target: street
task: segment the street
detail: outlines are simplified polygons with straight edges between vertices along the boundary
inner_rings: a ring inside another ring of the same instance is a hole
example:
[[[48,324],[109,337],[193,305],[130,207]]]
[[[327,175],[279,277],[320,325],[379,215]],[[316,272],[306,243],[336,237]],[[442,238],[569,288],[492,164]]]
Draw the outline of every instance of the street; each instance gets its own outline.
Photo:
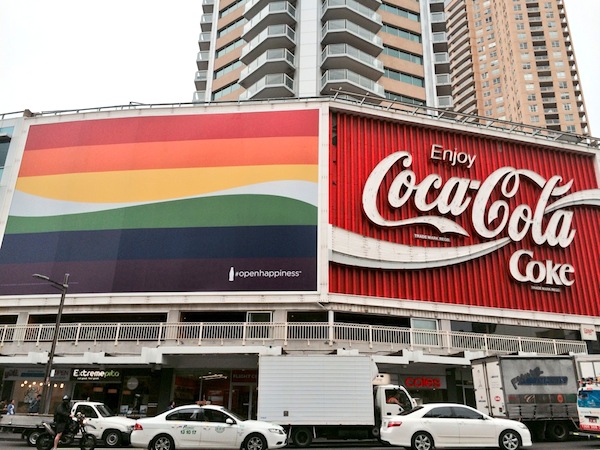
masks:
[[[359,449],[382,450],[389,450],[395,447],[383,446],[374,442],[348,441],[337,441],[317,440],[313,442],[310,448],[322,450],[346,450]],[[585,440],[578,439],[565,442],[546,442],[536,443],[529,449],[536,450],[575,450],[579,449],[584,450],[600,450],[600,439],[592,440]],[[16,450],[35,449],[26,444],[24,440],[21,440],[19,434],[5,433],[0,433],[0,450]],[[120,447],[113,450],[132,450],[134,447]],[[59,448],[77,450],[77,447],[61,447]],[[297,448],[290,445],[290,449]],[[107,447],[98,447],[100,449]]]

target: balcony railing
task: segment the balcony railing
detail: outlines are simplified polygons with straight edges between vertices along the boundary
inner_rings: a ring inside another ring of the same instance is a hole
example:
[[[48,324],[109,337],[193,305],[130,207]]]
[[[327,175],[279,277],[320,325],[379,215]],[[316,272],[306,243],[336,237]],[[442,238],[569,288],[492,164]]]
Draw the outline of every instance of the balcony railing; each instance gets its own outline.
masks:
[[[572,353],[577,354],[587,354],[586,342],[579,341],[484,334],[359,324],[318,322],[302,323],[251,323],[247,322],[233,323],[196,322],[192,323],[129,323],[97,324],[91,323],[61,324],[56,341],[73,345],[106,343],[111,345],[111,353],[118,354],[120,346],[126,347],[133,342],[136,346],[179,345],[221,345],[237,346],[249,344],[274,345],[285,347],[295,344],[313,345],[319,343],[326,345],[341,345],[349,347],[363,347],[373,352],[424,349],[442,354],[454,354],[465,351],[481,351],[487,354],[503,354],[519,352],[532,352],[551,355]],[[38,346],[46,347],[45,343],[53,341],[55,324],[39,324],[35,325],[5,325],[0,328],[0,348],[11,346],[11,354],[27,354]]]

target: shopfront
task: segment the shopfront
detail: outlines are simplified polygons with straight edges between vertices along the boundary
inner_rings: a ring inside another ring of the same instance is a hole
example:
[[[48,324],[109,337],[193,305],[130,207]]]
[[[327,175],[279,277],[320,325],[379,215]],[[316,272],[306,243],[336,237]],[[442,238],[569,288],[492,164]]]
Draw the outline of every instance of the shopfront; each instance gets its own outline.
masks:
[[[39,368],[9,368],[4,370],[2,388],[2,400],[10,402],[14,398],[17,413],[27,413],[31,402],[38,394],[45,395],[43,388],[45,373],[45,367]],[[72,390],[72,384],[69,377],[69,369],[53,369],[51,381],[53,383],[52,396],[50,407],[50,412],[59,403],[64,395],[70,395]]]
[[[158,395],[160,388],[160,373],[154,373],[147,369],[124,369],[120,368],[110,369],[100,369],[72,368],[71,373],[71,380],[74,385],[73,394],[73,399],[96,401],[104,403],[116,414],[134,417],[152,416],[158,414]]]
[[[176,405],[190,404],[199,401],[208,401],[212,404],[224,406],[244,418],[255,418],[257,406],[257,388],[258,374],[256,370],[231,369],[233,370],[205,369],[175,370],[174,397]]]

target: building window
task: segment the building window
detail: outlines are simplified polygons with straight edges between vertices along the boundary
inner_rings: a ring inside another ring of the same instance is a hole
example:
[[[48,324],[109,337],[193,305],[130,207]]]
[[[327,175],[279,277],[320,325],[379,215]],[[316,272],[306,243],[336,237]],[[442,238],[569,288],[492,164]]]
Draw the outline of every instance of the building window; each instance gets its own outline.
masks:
[[[529,73],[525,73],[527,74],[524,74],[524,79],[527,80],[533,80],[533,74]]]
[[[407,61],[415,63],[419,65],[423,65],[423,60],[421,56],[410,53],[388,46],[384,46],[383,53],[387,55]]]
[[[232,84],[227,86],[212,93],[212,100],[218,100],[218,99],[227,95],[233,92],[241,87],[238,83],[234,83]]]
[[[530,105],[528,106],[529,112],[537,112],[538,110],[538,106],[536,105]]]
[[[565,100],[570,99],[570,94],[568,93],[560,93],[560,98],[561,100]]]
[[[574,115],[572,114],[565,114],[565,120],[568,121],[574,121]]]
[[[540,117],[536,115],[537,116],[531,116],[531,122],[534,123],[539,123],[540,121]]]
[[[485,100],[484,103],[484,107],[488,107],[492,105],[492,102],[489,98],[488,100]]]
[[[551,43],[551,47],[555,48],[559,48],[560,46],[560,42],[558,41],[552,41]]]
[[[414,42],[421,43],[421,35],[399,28],[392,26],[388,24],[384,24],[381,30],[382,31]],[[434,42],[443,42],[447,40],[445,32],[440,32],[436,33],[433,33]]]
[[[527,49],[528,47],[528,43],[526,42],[521,42],[523,43],[519,43],[519,49]]]
[[[424,87],[424,80],[423,78],[400,72],[388,68],[384,68],[384,76],[388,78],[392,79],[420,87]]]
[[[522,64],[522,69],[525,70],[530,70],[531,68],[531,63],[524,63],[526,64]]]
[[[558,85],[560,89],[564,89],[568,88],[568,83],[565,81],[560,81],[559,80]]]
[[[577,130],[575,125],[567,125],[566,130],[568,132],[572,133],[576,133]]]
[[[243,66],[243,63],[239,60],[237,60],[225,66],[214,72],[214,79],[220,78],[222,76],[234,70]]]
[[[245,44],[245,42],[243,39],[239,39],[235,41],[234,41],[226,46],[216,51],[215,56],[217,58],[222,56]]]
[[[519,13],[515,14],[515,19],[516,21],[520,21],[523,20],[523,15],[522,13]]]
[[[530,101],[536,101],[536,94],[528,94],[527,96],[527,100]]]
[[[556,78],[564,78],[566,77],[566,73],[562,71],[558,72],[557,72],[556,76],[558,77]]]
[[[384,3],[380,6],[379,10],[389,12],[395,15],[403,17],[412,20],[416,22],[420,22],[420,14],[395,6]]]

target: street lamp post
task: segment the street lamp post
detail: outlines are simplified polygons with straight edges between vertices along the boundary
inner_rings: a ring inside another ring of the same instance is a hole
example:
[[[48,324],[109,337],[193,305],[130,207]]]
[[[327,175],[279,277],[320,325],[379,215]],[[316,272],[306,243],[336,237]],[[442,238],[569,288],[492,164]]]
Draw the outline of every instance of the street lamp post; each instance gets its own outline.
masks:
[[[42,398],[43,407],[42,410],[44,414],[48,414],[51,402],[53,385],[51,382],[52,367],[57,343],[58,335],[64,303],[68,288],[68,283],[69,275],[67,272],[64,277],[64,282],[60,283],[51,279],[47,276],[39,274],[32,274],[34,278],[42,279],[61,291],[60,301],[53,335],[53,339],[46,367],[44,382],[44,386],[47,387],[47,391]]]

